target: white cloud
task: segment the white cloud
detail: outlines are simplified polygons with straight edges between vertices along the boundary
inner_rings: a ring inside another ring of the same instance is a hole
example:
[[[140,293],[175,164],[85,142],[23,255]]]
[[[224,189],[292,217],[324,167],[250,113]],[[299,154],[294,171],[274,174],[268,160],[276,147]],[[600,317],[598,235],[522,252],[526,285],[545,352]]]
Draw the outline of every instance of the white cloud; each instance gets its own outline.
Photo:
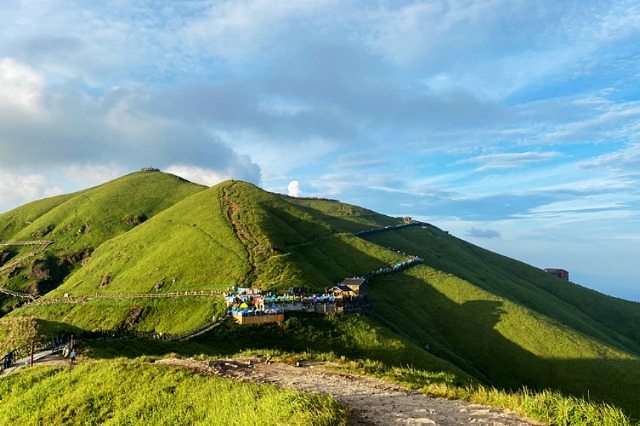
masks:
[[[640,143],[634,143],[620,150],[602,155],[595,158],[583,161],[577,164],[579,167],[585,169],[591,169],[598,168],[617,171],[626,170],[637,172],[640,168]]]
[[[112,180],[127,173],[127,169],[116,164],[87,164],[83,165],[79,164],[72,164],[62,168],[62,171],[68,180],[78,182],[82,182],[82,187],[84,188],[101,184]]]
[[[242,59],[251,54],[261,54],[264,47],[274,40],[293,25],[296,20],[308,18],[312,18],[329,6],[336,4],[337,0],[310,0],[288,1],[256,0],[245,0],[234,2],[215,2],[206,13],[189,23],[184,31],[188,45],[200,47],[207,50],[211,50],[213,54],[233,59]]]
[[[474,238],[487,239],[500,238],[502,234],[498,231],[490,229],[484,229],[473,227],[467,231],[466,236]]]
[[[561,156],[562,154],[558,152],[524,152],[522,153],[512,153],[490,154],[478,156],[461,160],[457,162],[458,164],[469,163],[485,163],[480,167],[475,170],[477,171],[481,171],[516,168],[533,163],[544,162]]]
[[[222,182],[233,178],[232,171],[225,171],[221,172],[197,167],[176,165],[171,165],[163,171],[179,176],[192,182],[202,184],[208,186],[213,186]]]
[[[292,170],[317,165],[318,159],[336,150],[339,146],[336,142],[317,137],[308,137],[302,134],[301,139],[293,140],[282,140],[274,141],[262,133],[247,129],[236,131],[215,130],[213,134],[228,145],[233,147],[238,153],[250,156],[260,168],[266,179],[282,178]]]
[[[299,196],[301,192],[300,185],[298,181],[291,181],[288,185],[287,190],[288,188],[288,195],[295,197]]]
[[[41,103],[42,93],[45,86],[45,79],[44,75],[26,64],[9,57],[5,57],[0,62],[0,111],[4,113],[11,112],[16,109],[29,114],[35,114],[41,111]]]
[[[6,92],[20,101],[3,104],[6,114],[0,114],[0,167],[29,167],[68,168],[67,173],[91,173],[99,179],[113,175],[107,169],[129,170],[151,165],[161,168],[177,164],[214,170],[221,176],[231,176],[256,183],[261,181],[260,168],[246,155],[240,155],[216,137],[205,133],[201,126],[190,122],[186,118],[154,110],[156,105],[170,102],[170,95],[165,93],[151,93],[142,89],[138,90],[113,89],[96,99],[73,90],[56,91],[38,86],[45,83],[32,68],[13,61],[5,61],[5,81],[20,80],[16,73],[27,73],[26,81],[41,90],[41,97],[47,100],[40,105],[36,104],[33,97],[16,95],[33,92],[23,90],[17,93],[10,84]],[[41,108],[36,117],[47,117],[46,120],[33,120],[33,109],[26,111],[24,106]]]
[[[640,8],[635,1],[623,1],[615,3],[602,19],[600,26],[595,29],[596,36],[603,41],[608,42],[628,38],[638,34],[640,31]]]
[[[22,175],[0,170],[0,212],[3,206],[13,206],[22,204],[42,198],[63,194],[63,190],[55,185],[51,185],[43,175],[34,174]]]
[[[620,200],[620,199],[618,194],[612,194],[606,193],[604,194],[587,196],[567,201],[560,201],[538,207],[531,210],[533,212],[556,212],[571,211],[619,209],[627,206]]]

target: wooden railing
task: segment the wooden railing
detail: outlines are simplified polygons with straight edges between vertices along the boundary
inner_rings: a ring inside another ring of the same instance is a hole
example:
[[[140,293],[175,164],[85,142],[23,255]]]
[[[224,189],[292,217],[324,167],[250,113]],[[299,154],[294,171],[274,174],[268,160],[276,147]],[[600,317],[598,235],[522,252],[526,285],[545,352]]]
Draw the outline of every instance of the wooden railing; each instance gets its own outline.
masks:
[[[61,303],[83,303],[95,299],[140,299],[163,298],[191,297],[196,296],[223,297],[223,293],[215,290],[208,291],[199,290],[197,291],[189,291],[165,293],[153,294],[127,294],[109,295],[101,294],[89,295],[78,297],[71,297],[51,299],[39,299],[25,304],[22,306],[28,306],[47,305]]]
[[[4,266],[0,267],[0,272],[8,269],[16,265],[24,260],[24,259],[35,256],[41,252],[47,247],[53,243],[53,241],[43,240],[37,240],[35,241],[0,241],[0,246],[25,246],[40,245],[40,248],[34,252],[29,253],[19,258],[12,261]]]

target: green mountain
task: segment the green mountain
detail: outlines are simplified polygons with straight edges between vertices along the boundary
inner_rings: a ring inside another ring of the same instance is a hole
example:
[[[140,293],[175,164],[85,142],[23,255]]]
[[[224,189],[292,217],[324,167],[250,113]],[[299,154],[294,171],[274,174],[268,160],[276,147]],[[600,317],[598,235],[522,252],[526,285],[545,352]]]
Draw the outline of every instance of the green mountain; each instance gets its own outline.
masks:
[[[29,255],[34,251],[33,246],[4,246],[0,256],[0,284],[13,290],[44,294],[58,286],[79,267],[80,263],[86,262],[93,250],[109,240],[130,230],[184,198],[204,190],[203,186],[193,184],[171,174],[138,172],[91,189],[34,202],[0,215],[0,241],[8,242],[41,241],[52,241],[51,245],[36,256]]]
[[[298,199],[270,193],[248,183],[231,180],[207,189],[164,173],[138,172],[85,191],[38,201],[0,215],[0,242],[51,241],[37,246],[0,245],[0,288],[42,296],[42,301],[96,295],[164,294],[178,292],[224,290],[233,285],[271,290],[305,287],[321,291],[347,277],[360,275],[407,260],[401,252],[422,257],[425,263],[402,272],[373,279],[370,290],[375,306],[374,320],[361,317],[320,322],[314,316],[296,315],[282,326],[233,327],[207,335],[198,348],[202,353],[267,348],[297,352],[329,350],[350,360],[365,357],[389,366],[412,365],[422,371],[449,375],[451,383],[481,383],[503,389],[549,389],[622,407],[628,413],[640,418],[640,305],[612,298],[558,278],[536,268],[477,247],[427,224],[356,236],[353,232],[399,224],[401,220],[332,200]],[[37,335],[54,334],[64,329],[128,329],[169,333],[183,332],[198,328],[224,312],[224,304],[218,298],[134,299],[94,299],[84,303],[58,303],[18,308],[21,298],[2,294],[5,317],[0,320],[0,346],[3,350]],[[266,342],[251,330],[268,330],[279,338]],[[315,336],[301,339],[300,333]]]

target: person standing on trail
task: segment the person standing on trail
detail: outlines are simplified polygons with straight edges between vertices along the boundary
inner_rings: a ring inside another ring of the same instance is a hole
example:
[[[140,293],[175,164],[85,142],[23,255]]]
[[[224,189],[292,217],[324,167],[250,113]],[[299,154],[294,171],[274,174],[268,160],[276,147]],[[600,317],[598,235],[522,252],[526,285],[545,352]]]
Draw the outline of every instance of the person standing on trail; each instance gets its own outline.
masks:
[[[70,354],[70,365],[75,365],[76,355],[76,354],[75,350],[72,350]]]
[[[13,351],[10,351],[4,358],[4,367],[5,369],[10,367],[12,363],[13,359]]]

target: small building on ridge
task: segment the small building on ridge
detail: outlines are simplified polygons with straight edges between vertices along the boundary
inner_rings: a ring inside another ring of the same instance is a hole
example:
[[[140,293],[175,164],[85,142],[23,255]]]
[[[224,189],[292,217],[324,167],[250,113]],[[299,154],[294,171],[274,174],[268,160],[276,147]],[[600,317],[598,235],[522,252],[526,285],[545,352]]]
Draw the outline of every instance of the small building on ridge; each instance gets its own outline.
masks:
[[[550,268],[546,268],[545,271],[565,280],[569,281],[569,272],[563,269]]]
[[[341,294],[345,296],[350,296],[366,298],[367,296],[367,284],[365,279],[361,278],[347,278],[341,283],[337,285],[331,289],[331,293],[336,294]]]

